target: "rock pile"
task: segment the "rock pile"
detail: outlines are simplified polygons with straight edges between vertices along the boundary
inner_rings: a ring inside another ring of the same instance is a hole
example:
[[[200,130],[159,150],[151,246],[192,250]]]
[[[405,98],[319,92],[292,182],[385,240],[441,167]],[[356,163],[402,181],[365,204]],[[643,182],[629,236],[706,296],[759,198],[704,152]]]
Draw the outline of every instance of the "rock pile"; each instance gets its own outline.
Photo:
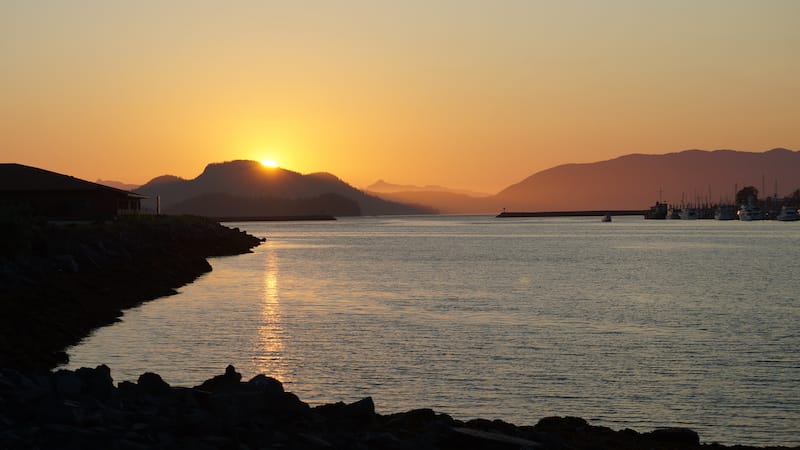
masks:
[[[152,299],[175,293],[176,289],[211,269],[205,257],[245,253],[261,242],[257,238],[208,220],[196,217],[160,217],[133,218],[106,224],[53,225],[33,222],[24,226],[24,233],[0,234],[0,290],[0,367],[35,368],[52,368],[68,359],[63,349],[76,343],[96,328],[117,321],[122,310]]]
[[[474,420],[463,422],[425,408],[389,415],[376,414],[372,399],[368,397],[350,404],[338,403],[311,407],[283,388],[278,380],[260,374],[245,382],[231,365],[223,373],[193,388],[171,387],[156,373],[144,373],[136,383],[124,382],[114,386],[109,367],[102,366],[36,374],[10,369],[0,369],[0,448],[95,449],[372,449],[689,449],[725,447],[700,445],[697,433],[686,429],[669,429],[640,434],[632,430],[616,431],[591,425],[579,418],[544,418],[535,426],[517,426],[500,421]]]

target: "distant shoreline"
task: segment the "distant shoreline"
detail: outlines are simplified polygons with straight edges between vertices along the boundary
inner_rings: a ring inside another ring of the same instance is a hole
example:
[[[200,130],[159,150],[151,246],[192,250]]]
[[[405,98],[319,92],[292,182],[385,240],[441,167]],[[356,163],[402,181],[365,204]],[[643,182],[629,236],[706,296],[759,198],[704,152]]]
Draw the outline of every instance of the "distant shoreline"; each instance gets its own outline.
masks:
[[[316,215],[292,215],[270,216],[237,216],[215,217],[210,218],[210,220],[221,222],[255,222],[278,221],[334,221],[338,219],[331,215],[318,214]]]
[[[646,211],[640,210],[592,210],[590,211],[556,211],[534,212],[527,212],[505,211],[494,217],[499,218],[513,218],[536,217],[579,217],[604,216],[607,214],[613,216],[627,216],[644,215]]]

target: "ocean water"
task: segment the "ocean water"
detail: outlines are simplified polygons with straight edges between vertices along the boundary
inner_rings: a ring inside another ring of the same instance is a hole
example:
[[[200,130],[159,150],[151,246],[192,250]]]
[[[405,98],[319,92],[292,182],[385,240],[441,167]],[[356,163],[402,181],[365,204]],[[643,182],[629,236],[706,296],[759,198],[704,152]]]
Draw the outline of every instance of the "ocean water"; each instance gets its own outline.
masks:
[[[428,407],[464,420],[479,417],[532,425],[547,415],[578,415],[597,425],[646,431],[665,426],[689,427],[699,432],[703,443],[800,445],[800,223],[717,221],[646,221],[639,217],[616,217],[612,223],[600,223],[599,218],[498,219],[486,216],[351,218],[333,222],[231,223],[268,240],[251,254],[210,259],[214,270],[173,295],[127,311],[120,323],[99,330],[70,351],[71,368],[108,363],[115,381],[134,380],[145,371],[159,372],[172,385],[196,385],[232,364],[247,378],[263,373],[282,380],[286,388],[313,405],[372,396],[380,414]]]

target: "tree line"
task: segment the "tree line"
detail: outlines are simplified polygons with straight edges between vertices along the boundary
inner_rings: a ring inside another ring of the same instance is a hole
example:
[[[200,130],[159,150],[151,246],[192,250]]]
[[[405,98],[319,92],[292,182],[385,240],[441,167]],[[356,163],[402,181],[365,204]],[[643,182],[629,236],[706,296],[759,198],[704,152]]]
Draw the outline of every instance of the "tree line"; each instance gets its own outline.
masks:
[[[758,201],[758,196],[759,192],[757,188],[753,186],[746,186],[737,192],[736,197],[736,204],[743,204]],[[800,205],[800,187],[782,200],[785,204]],[[770,201],[770,198],[766,199]],[[773,201],[778,199],[772,199]]]

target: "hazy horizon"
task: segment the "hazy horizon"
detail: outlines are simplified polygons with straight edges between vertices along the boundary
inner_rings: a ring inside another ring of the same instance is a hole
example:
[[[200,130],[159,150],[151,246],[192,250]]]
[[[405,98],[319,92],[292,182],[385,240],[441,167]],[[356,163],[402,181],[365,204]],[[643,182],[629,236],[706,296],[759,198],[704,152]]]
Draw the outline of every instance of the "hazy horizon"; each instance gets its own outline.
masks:
[[[493,193],[532,174],[560,164],[600,161],[632,153],[664,154],[693,148],[762,151],[777,147],[800,148],[800,113],[794,104],[800,33],[794,23],[800,3],[791,1],[574,2],[562,4],[510,0],[491,4],[475,1],[381,3],[351,0],[329,4],[242,0],[230,3],[174,1],[154,4],[112,3],[90,0],[79,3],[3,2],[0,6],[0,55],[4,62],[0,110],[0,144],[3,159],[85,178],[141,183],[166,173],[192,179],[211,161],[274,159],[282,167],[302,173],[327,171],[360,188],[382,179],[399,184],[435,184]]]

